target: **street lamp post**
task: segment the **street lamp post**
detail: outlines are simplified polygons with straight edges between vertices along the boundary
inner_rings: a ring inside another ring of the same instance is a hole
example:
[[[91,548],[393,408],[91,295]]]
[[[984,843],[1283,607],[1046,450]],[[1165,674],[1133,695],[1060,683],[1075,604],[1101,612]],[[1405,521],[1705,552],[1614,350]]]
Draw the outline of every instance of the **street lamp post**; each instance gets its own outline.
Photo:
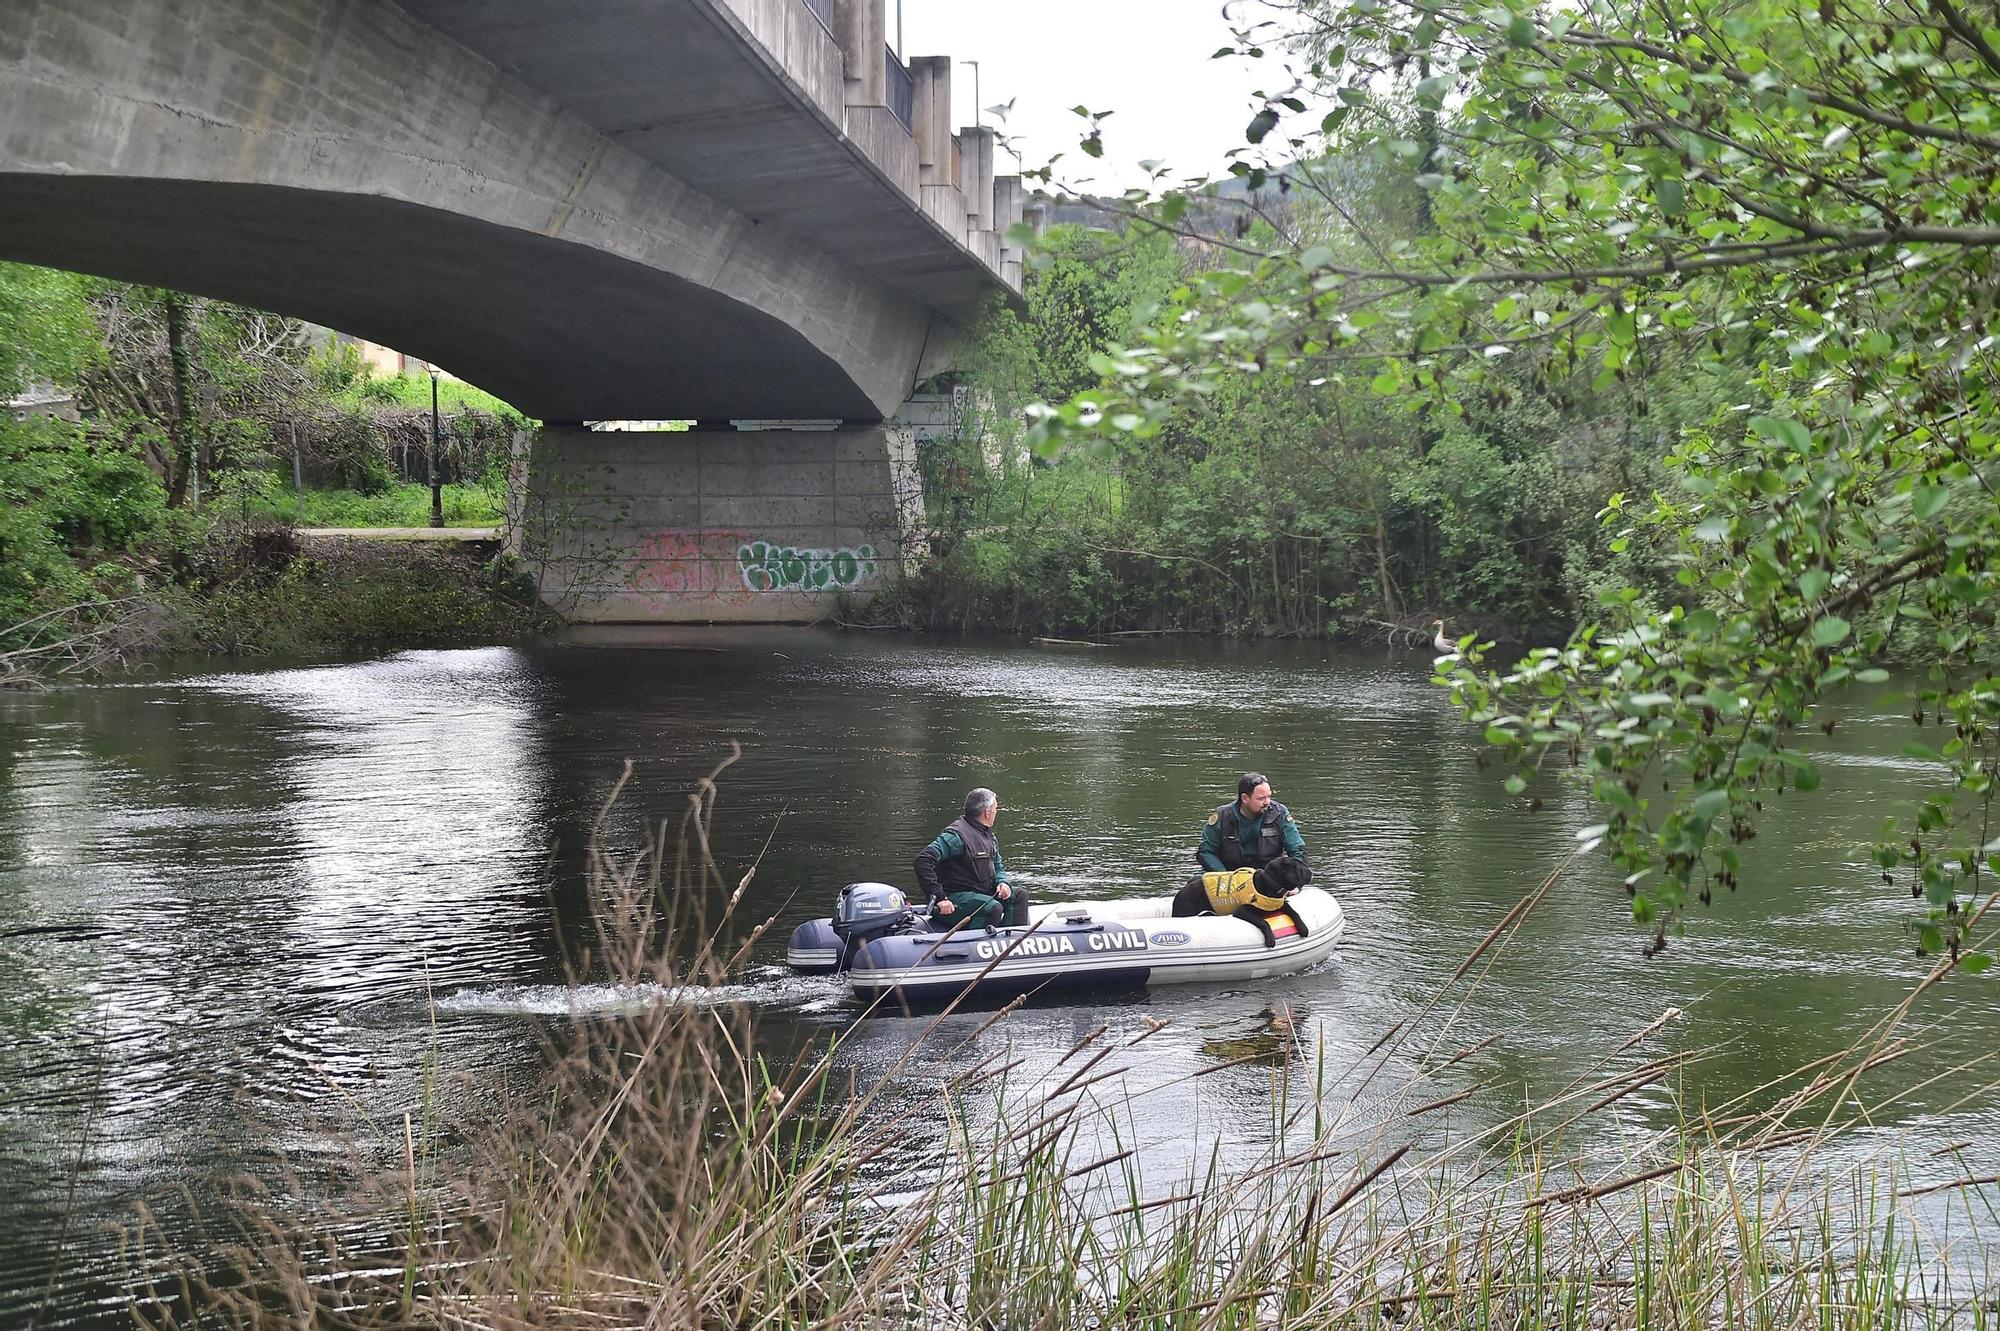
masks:
[[[983,125],[980,94],[979,90],[980,64],[978,60],[965,59],[960,62],[971,66],[974,77],[975,129]]]
[[[432,399],[430,448],[427,453],[427,479],[431,495],[431,507],[430,526],[434,528],[444,527],[441,497],[441,487],[437,465],[437,459],[441,441],[441,432],[438,399],[439,368],[433,364],[426,364],[432,383]]]

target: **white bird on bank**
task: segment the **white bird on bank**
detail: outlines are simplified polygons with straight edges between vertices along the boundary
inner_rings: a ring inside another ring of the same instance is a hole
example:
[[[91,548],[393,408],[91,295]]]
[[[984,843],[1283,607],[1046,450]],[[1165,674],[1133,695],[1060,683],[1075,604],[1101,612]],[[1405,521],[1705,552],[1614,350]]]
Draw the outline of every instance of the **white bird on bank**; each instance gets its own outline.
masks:
[[[1461,655],[1454,641],[1446,636],[1444,621],[1440,619],[1434,621],[1434,631],[1433,646],[1440,654],[1439,660],[1454,661],[1461,659]]]

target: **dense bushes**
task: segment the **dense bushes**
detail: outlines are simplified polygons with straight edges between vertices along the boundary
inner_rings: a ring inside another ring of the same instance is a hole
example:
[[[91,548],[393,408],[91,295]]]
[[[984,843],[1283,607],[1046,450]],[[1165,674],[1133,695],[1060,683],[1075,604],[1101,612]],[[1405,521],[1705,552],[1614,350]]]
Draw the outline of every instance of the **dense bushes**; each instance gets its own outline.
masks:
[[[1512,638],[1564,629],[1592,606],[1598,589],[1638,571],[1665,587],[1671,570],[1614,541],[1597,520],[1609,493],[1647,487],[1683,426],[1708,419],[1743,377],[1728,365],[1670,365],[1646,383],[1643,412],[1623,384],[1589,393],[1500,377],[1483,396],[1414,412],[1363,387],[1262,376],[1244,368],[1174,409],[1159,433],[1068,449],[1050,464],[1028,458],[1018,422],[1023,405],[1067,398],[1113,367],[1080,337],[1117,339],[1203,257],[1166,240],[1067,229],[1052,232],[1028,281],[1024,313],[1000,307],[988,313],[972,377],[1001,445],[1002,466],[988,466],[973,443],[932,445],[925,460],[934,554],[898,611],[925,626],[1058,634],[1148,631],[1325,636],[1413,629],[1437,614],[1454,626]]]
[[[81,425],[39,416],[22,422],[0,418],[0,569],[0,619],[11,622],[36,609],[50,609],[125,585],[126,575],[105,563],[156,529],[165,510],[158,480],[133,453],[92,447]]]
[[[532,592],[510,576],[503,557],[485,563],[467,547],[314,538],[302,542],[290,532],[223,527],[214,532],[163,599],[170,615],[160,642],[167,650],[248,655],[312,656],[394,644],[447,644],[519,637],[540,628],[545,618]]]

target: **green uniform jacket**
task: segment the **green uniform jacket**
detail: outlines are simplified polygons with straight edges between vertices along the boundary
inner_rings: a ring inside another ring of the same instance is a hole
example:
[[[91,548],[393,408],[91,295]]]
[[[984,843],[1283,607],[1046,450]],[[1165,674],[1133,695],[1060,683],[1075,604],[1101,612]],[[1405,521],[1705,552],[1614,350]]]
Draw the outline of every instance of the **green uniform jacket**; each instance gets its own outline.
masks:
[[[1240,802],[1219,811],[1204,827],[1198,854],[1199,861],[1208,871],[1223,871],[1230,867],[1225,864],[1220,853],[1225,836],[1220,819],[1235,818],[1238,844],[1253,848],[1257,842],[1257,829],[1264,815],[1249,819],[1242,817]],[[1285,856],[1305,862],[1307,858],[1302,836],[1287,808],[1274,801],[1273,806],[1281,811],[1280,828]]]
[[[965,844],[957,833],[947,828],[928,844],[924,853],[933,856],[936,862],[964,856],[966,852]],[[994,883],[1007,883],[1011,881],[996,839],[994,855]],[[923,883],[927,890],[933,888],[933,884]]]
[[[961,820],[935,837],[914,860],[918,879],[935,909],[941,900],[949,900],[954,908],[954,915],[933,915],[932,928],[995,928],[1007,923],[1027,924],[1027,896],[1010,883],[997,840],[988,830],[986,836],[992,838],[992,882],[987,888],[963,880],[979,876],[970,864],[965,837],[956,829],[961,825],[977,828]],[[986,893],[1004,885],[1010,888],[1010,899],[1003,901]]]

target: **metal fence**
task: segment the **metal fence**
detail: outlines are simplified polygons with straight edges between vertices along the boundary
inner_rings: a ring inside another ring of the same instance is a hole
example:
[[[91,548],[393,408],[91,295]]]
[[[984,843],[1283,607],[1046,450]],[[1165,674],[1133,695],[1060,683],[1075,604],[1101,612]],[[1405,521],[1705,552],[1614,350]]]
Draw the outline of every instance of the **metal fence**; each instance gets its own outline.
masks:
[[[887,103],[906,130],[912,130],[914,103],[914,82],[910,73],[891,48],[884,47],[884,90]]]

